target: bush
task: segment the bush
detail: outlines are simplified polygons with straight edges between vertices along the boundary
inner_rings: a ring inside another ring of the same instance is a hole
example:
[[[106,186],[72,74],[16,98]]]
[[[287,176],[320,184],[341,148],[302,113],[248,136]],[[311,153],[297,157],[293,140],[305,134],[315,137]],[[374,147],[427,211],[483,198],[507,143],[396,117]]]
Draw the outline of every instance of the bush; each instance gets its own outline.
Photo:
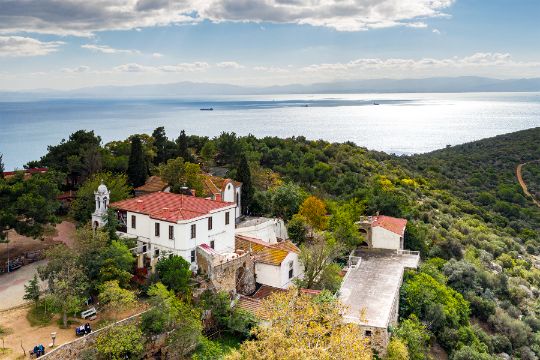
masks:
[[[121,360],[126,358],[133,359],[138,359],[143,351],[143,338],[141,330],[135,324],[129,324],[125,325],[116,325],[101,333],[97,337],[95,345],[97,351],[102,358],[113,360]]]

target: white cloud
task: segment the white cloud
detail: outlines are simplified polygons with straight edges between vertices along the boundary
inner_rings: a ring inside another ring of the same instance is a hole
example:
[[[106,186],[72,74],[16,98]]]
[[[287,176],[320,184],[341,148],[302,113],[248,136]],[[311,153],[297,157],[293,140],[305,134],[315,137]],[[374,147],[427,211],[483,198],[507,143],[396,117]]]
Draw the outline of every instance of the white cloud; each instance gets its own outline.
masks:
[[[82,48],[93,51],[94,52],[98,52],[108,54],[138,54],[142,53],[138,50],[119,49],[111,48],[110,46],[104,45],[84,44],[86,45],[81,45],[81,49]]]
[[[278,67],[268,66],[256,66],[252,68],[254,69],[253,70],[260,72],[269,73],[288,73],[289,71],[289,69],[282,68]]]
[[[540,62],[530,62],[516,61],[507,53],[486,53],[481,52],[468,56],[436,59],[436,58],[407,59],[401,58],[390,58],[386,59],[376,58],[362,58],[344,63],[322,63],[301,67],[300,71],[307,74],[330,78],[365,78],[368,73],[370,78],[379,77],[396,77],[401,78],[419,76],[453,76],[474,75],[499,77],[500,73],[508,72],[537,75],[540,70]]]
[[[220,62],[215,65],[220,68],[231,69],[240,69],[244,68],[244,66],[234,61],[227,61],[223,62]]]
[[[0,57],[25,57],[46,55],[53,52],[57,51],[60,46],[65,43],[60,41],[47,42],[43,42],[33,38],[18,36],[0,36]]]
[[[78,73],[86,73],[90,71],[90,67],[83,65],[72,68],[63,68],[61,71],[65,73],[73,73],[71,74]]]
[[[201,72],[206,70],[211,66],[205,62],[194,62],[192,63],[179,63],[174,65],[152,66],[143,65],[135,63],[132,63],[120,65],[113,68],[113,72],[121,73],[124,72],[134,72],[157,73],[171,73],[194,72]]]
[[[303,24],[328,27],[341,31],[355,31],[398,26],[425,27],[425,19],[435,17],[448,16],[443,12],[452,5],[455,0],[137,0],[27,0],[23,1],[9,0],[0,0],[0,33],[31,32],[64,35],[90,36],[97,31],[138,29],[146,27],[163,26],[174,24],[191,24],[206,20],[217,22],[229,21],[244,22],[266,22]]]
[[[434,29],[433,28],[432,33],[439,35],[441,34],[440,30],[436,29]]]
[[[164,56],[163,54],[156,52],[154,53],[152,53],[152,57],[156,58],[160,58]]]

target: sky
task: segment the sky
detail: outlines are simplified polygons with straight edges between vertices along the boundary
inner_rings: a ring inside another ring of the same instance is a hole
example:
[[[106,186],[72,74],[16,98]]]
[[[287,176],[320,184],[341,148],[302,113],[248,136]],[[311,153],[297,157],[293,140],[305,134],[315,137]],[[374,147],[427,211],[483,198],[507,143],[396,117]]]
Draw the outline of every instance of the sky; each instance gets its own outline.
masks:
[[[51,89],[69,89],[105,85],[134,85],[185,81],[223,83],[250,86],[263,86],[380,78],[420,78],[440,76],[484,76],[504,79],[540,77],[540,0],[90,0],[0,0],[0,90]]]

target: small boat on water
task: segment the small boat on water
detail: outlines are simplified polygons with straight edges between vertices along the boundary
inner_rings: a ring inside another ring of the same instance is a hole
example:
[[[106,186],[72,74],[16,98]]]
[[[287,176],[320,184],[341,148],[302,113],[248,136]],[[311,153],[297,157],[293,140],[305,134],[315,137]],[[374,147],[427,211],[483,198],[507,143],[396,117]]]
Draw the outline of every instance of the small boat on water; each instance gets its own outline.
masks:
[[[211,107],[209,108],[202,108],[199,110],[204,111],[211,111],[215,110]]]
[[[373,102],[373,105],[381,105],[379,103],[375,102]]]

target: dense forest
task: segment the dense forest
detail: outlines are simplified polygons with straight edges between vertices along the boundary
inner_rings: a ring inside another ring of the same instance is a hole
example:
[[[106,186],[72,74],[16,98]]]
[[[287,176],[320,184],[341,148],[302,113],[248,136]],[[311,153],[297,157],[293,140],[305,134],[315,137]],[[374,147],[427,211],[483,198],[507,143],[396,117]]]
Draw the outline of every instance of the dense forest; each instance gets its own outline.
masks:
[[[39,237],[44,225],[66,214],[83,224],[87,220],[93,205],[92,192],[104,178],[116,200],[129,196],[132,187],[142,185],[149,175],[160,175],[179,190],[183,184],[196,189],[200,181],[197,174],[217,168],[226,169],[229,176],[243,182],[243,213],[251,215],[277,216],[286,220],[291,238],[301,247],[303,255],[321,250],[333,264],[316,276],[306,280],[299,286],[334,291],[339,288],[339,264],[349,251],[362,243],[363,238],[354,225],[360,215],[384,214],[408,219],[405,247],[421,252],[422,262],[419,270],[406,272],[400,298],[400,326],[392,330],[395,339],[405,346],[409,359],[429,359],[435,348],[441,348],[453,359],[491,359],[503,353],[516,359],[531,360],[540,358],[540,209],[523,192],[516,178],[516,165],[540,159],[540,127],[413,156],[397,156],[368,150],[352,143],[334,143],[297,137],[290,138],[239,136],[233,133],[224,133],[214,138],[184,134],[183,130],[174,141],[168,138],[163,128],[157,128],[152,135],[141,134],[105,144],[92,132],[78,131],[59,144],[50,146],[47,153],[39,160],[28,163],[27,167],[49,167],[49,173],[36,175],[24,183],[21,176],[0,181],[0,225],[12,227],[23,233]],[[540,192],[539,163],[531,163],[523,167],[523,176],[532,194]],[[53,198],[59,193],[71,189],[79,192],[70,208],[62,208]],[[324,232],[323,247],[313,246],[313,230]]]

